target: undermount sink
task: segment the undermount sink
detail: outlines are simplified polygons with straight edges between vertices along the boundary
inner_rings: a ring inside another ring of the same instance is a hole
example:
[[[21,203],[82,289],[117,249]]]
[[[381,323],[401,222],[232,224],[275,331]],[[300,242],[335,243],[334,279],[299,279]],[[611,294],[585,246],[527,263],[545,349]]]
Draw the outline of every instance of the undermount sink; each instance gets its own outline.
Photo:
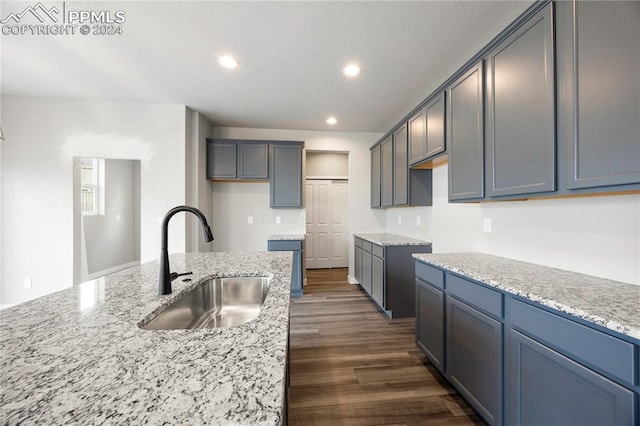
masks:
[[[156,316],[147,324],[141,327],[146,330],[162,330],[231,327],[246,323],[258,317],[269,289],[270,278],[264,277],[231,277],[229,278],[217,278],[206,280],[194,287]]]

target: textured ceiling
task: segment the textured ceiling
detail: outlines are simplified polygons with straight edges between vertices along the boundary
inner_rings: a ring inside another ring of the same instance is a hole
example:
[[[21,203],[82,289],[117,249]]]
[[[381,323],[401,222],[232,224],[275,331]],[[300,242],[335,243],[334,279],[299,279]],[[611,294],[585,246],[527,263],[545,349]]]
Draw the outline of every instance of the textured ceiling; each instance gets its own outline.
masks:
[[[226,126],[301,129],[328,129],[324,121],[330,114],[339,118],[335,130],[385,132],[527,8],[533,1],[501,1],[249,2],[164,1],[142,2],[80,2],[66,1],[65,10],[124,11],[123,35],[3,35],[1,40],[2,94],[177,104],[183,104],[203,113],[217,125]],[[3,18],[38,2],[2,2],[0,14]],[[231,72],[217,65],[217,56],[226,53],[234,55],[241,65]],[[358,62],[363,70],[357,79],[347,79],[340,72],[348,61]],[[44,6],[62,8],[62,2],[43,2]]]

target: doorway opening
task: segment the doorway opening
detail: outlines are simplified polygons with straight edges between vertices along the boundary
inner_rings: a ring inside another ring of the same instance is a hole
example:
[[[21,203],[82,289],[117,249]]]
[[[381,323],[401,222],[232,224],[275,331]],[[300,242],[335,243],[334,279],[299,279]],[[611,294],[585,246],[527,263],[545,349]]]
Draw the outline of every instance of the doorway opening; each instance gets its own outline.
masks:
[[[74,274],[74,285],[140,264],[141,255],[140,240],[140,214],[141,208],[140,175],[140,160],[107,159],[99,158],[76,157],[73,162]]]
[[[343,268],[348,267],[349,253],[347,241],[348,225],[348,153],[331,151],[307,151],[306,156],[305,200],[306,216],[306,227],[305,260],[307,269],[334,268]]]

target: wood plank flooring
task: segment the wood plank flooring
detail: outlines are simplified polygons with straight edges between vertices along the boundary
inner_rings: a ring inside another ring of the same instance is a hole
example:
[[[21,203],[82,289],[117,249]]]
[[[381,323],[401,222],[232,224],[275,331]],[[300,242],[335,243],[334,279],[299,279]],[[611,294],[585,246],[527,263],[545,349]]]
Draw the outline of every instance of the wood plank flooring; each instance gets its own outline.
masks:
[[[391,320],[378,311],[359,286],[347,283],[347,269],[307,270],[307,285],[301,298],[292,298],[290,314],[290,366],[289,421],[290,426],[333,425],[484,425],[484,423],[441,376],[417,348],[414,342],[415,318]]]

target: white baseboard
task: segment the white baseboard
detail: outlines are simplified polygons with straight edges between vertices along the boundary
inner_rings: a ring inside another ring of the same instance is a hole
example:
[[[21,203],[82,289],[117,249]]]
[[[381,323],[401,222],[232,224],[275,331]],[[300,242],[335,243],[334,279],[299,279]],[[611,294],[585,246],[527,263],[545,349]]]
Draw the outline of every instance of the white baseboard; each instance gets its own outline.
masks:
[[[359,281],[356,280],[355,277],[353,277],[349,275],[347,276],[349,284],[360,284]]]
[[[100,271],[92,273],[87,275],[87,280],[92,280],[106,275],[126,269],[131,267],[140,265],[140,261],[134,261],[125,264],[110,268]]]

